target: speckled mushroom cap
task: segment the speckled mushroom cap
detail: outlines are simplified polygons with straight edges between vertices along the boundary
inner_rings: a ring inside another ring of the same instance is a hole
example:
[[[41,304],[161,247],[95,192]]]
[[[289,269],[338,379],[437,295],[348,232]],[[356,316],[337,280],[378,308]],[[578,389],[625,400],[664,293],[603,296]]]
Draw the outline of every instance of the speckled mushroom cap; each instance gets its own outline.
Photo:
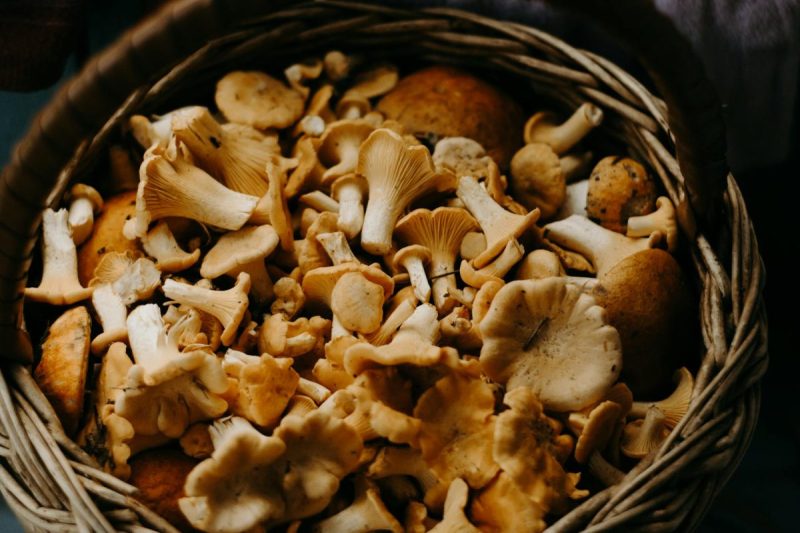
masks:
[[[610,156],[603,159],[596,165],[591,174],[588,187],[586,211],[588,217],[608,229],[625,234],[628,217],[645,215],[654,211],[657,194],[656,184],[642,165],[632,159]]]
[[[404,126],[407,131],[434,143],[442,137],[468,137],[480,143],[491,157],[503,168],[507,168],[512,155],[522,142],[519,133],[522,129],[524,115],[516,102],[493,86],[463,71],[452,67],[434,66],[416,72],[401,79],[395,88],[380,100],[376,108],[388,118],[396,120]]]

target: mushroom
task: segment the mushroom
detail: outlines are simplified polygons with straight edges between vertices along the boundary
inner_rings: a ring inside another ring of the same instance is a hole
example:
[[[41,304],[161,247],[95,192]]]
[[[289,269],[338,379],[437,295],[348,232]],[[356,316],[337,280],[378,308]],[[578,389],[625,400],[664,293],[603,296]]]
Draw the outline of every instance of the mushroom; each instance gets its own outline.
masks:
[[[177,282],[173,279],[168,279],[164,282],[163,289],[165,295],[172,300],[182,304],[194,307],[217,318],[223,324],[223,332],[221,338],[222,343],[227,346],[233,342],[237,329],[243,318],[248,306],[248,292],[250,288],[250,276],[245,272],[240,272],[237,277],[235,286],[225,291],[218,291]]]
[[[649,407],[654,406],[658,407],[665,417],[664,424],[671,429],[675,427],[685,415],[688,410],[691,401],[694,384],[694,378],[687,368],[681,367],[675,374],[673,379],[676,383],[676,389],[666,398],[656,402],[633,402],[629,415],[634,418],[646,417]]]
[[[322,385],[310,380],[301,377],[298,384],[297,391],[300,394],[309,397],[317,404],[321,405],[329,398],[332,396],[332,391]]]
[[[76,431],[83,411],[85,386],[89,357],[91,320],[86,307],[80,306],[66,311],[57,318],[50,327],[42,346],[41,358],[33,373],[34,379],[52,405],[66,433],[73,436]]]
[[[305,84],[320,77],[323,71],[323,62],[318,57],[301,63],[297,63],[290,66],[284,70],[284,74],[290,86],[306,100],[310,93],[310,88]]]
[[[407,533],[424,533],[435,527],[436,521],[428,517],[427,507],[422,502],[414,501],[410,501],[406,507],[404,523],[404,528]]]
[[[366,441],[381,437],[387,438],[391,442],[401,444],[416,444],[421,425],[420,421],[405,414],[411,410],[411,383],[401,378],[396,369],[392,368],[365,370],[345,389],[354,399],[354,410],[344,420],[357,430],[362,439]]]
[[[236,389],[235,400],[229,407],[234,415],[241,416],[263,428],[272,428],[277,425],[290,399],[294,394],[300,379],[298,374],[292,369],[293,360],[289,358],[275,358],[265,352],[259,357],[245,354],[228,348],[223,361],[223,368],[228,376],[234,379]]]
[[[299,266],[301,274],[304,276],[310,271],[317,268],[331,266],[330,258],[323,246],[316,240],[316,236],[322,233],[328,233],[337,231],[337,215],[334,213],[322,212],[310,226],[303,240],[295,242],[296,248],[297,262]]]
[[[522,531],[534,533],[544,531],[546,527],[545,518],[547,511],[517,485],[506,472],[501,472],[491,483],[477,494],[473,499],[470,506],[470,514],[476,525],[483,531]]]
[[[405,321],[389,344],[377,347],[367,343],[358,343],[347,349],[344,358],[344,368],[353,375],[357,375],[369,368],[380,366],[394,366],[404,364],[411,364],[419,366],[429,366],[441,364],[451,367],[457,366],[458,353],[451,348],[436,346],[439,335],[439,325],[436,308],[430,304],[422,304],[416,308],[413,314]]]
[[[659,232],[665,236],[668,250],[673,253],[677,250],[678,242],[678,231],[675,208],[669,198],[663,196],[656,199],[656,211],[647,215],[628,217],[626,236],[631,237],[648,237],[654,233]]]
[[[417,449],[388,446],[383,446],[373,462],[368,467],[367,476],[373,479],[382,479],[400,475],[409,476],[415,479],[425,495],[425,503],[431,507],[441,507],[446,493],[446,488],[428,466]]]
[[[197,459],[206,459],[213,453],[214,447],[209,431],[210,427],[210,423],[198,422],[189,427],[179,440],[179,444],[184,454]]]
[[[338,391],[346,388],[354,382],[354,378],[338,364],[327,358],[321,358],[316,361],[312,370],[314,380],[332,391]]]
[[[179,158],[171,162],[162,155],[153,153],[143,161],[140,171],[140,180],[136,203],[136,215],[130,230],[126,224],[125,233],[128,238],[145,236],[150,222],[167,217],[183,217],[228,230],[236,230],[243,226],[251,216],[258,201],[257,197],[236,192],[228,189],[202,170]]]
[[[581,475],[568,473],[561,466],[572,450],[573,440],[570,436],[561,434],[562,427],[560,423],[544,414],[543,405],[530,387],[518,387],[506,393],[502,402],[510,408],[498,415],[495,427],[493,445],[493,456],[502,469],[524,494],[528,495],[543,511],[548,512],[562,505],[566,499],[576,499],[586,496],[588,492],[575,488]]]
[[[365,115],[370,111],[369,99],[384,95],[393,89],[398,81],[398,68],[393,65],[381,65],[361,73],[354,79],[353,83],[340,99],[336,108],[337,115],[342,118],[357,118]],[[367,103],[365,107],[363,101]]]
[[[326,53],[323,59],[324,68],[326,75],[331,81],[336,82],[341,81],[348,77],[352,71],[358,64],[362,62],[362,57],[355,55],[347,55],[337,50],[333,50]]]
[[[308,318],[299,318],[290,322],[285,315],[281,313],[271,315],[265,315],[264,320],[258,335],[258,350],[263,353],[268,353],[277,357],[298,357],[321,348],[325,336],[330,332],[331,322],[319,316]]]
[[[437,142],[431,158],[439,171],[447,170],[457,177],[471,176],[479,179],[489,177],[489,167],[493,162],[479,143],[466,137],[445,137]]]
[[[444,513],[443,520],[430,530],[431,533],[480,533],[481,530],[472,525],[465,513],[465,509],[469,498],[469,486],[462,478],[456,478],[452,480],[448,489],[444,507]]]
[[[618,332],[606,323],[603,309],[596,304],[594,299],[562,278],[547,278],[542,280],[513,281],[505,285],[494,298],[489,312],[479,325],[484,343],[481,350],[480,359],[483,370],[492,380],[504,385],[510,391],[519,386],[528,386],[534,391],[547,409],[558,411],[575,411],[599,400],[618,378],[622,365],[622,354]]]
[[[302,195],[298,198],[299,202],[308,206],[319,212],[327,212],[338,213],[340,208],[338,202],[323,192],[318,190],[316,190]]]
[[[227,403],[218,396],[228,389],[228,381],[216,356],[206,347],[199,347],[181,352],[177,343],[186,328],[191,327],[190,320],[199,320],[196,315],[186,315],[167,331],[156,304],[145,304],[134,309],[127,318],[128,335],[135,363],[127,373],[123,390],[116,398],[115,412],[130,421],[137,435],[161,435],[177,439],[193,422],[219,417],[227,408]]]
[[[605,448],[612,436],[618,421],[624,417],[623,407],[618,403],[606,400],[590,409],[588,413],[584,412],[569,413],[568,424],[571,430],[579,436],[575,448],[575,458],[578,463],[585,464],[595,450],[601,450]]]
[[[586,218],[577,215],[573,215],[568,218],[547,224],[544,229],[544,235],[549,241],[581,254],[587,258],[596,270],[598,279],[602,279],[604,275],[625,258],[641,251],[653,248],[659,245],[662,237],[660,233],[655,233],[646,238],[633,239],[608,230]]]
[[[482,253],[486,248],[486,240],[483,233],[471,231],[466,234],[462,240],[460,247],[459,254],[462,258],[462,259],[470,261]]]
[[[394,268],[398,269],[402,267],[408,272],[415,296],[422,303],[426,303],[430,297],[431,288],[426,276],[425,269],[425,265],[431,263],[432,255],[430,249],[421,245],[409,245],[397,251],[394,256],[392,261]]]
[[[68,221],[72,231],[72,237],[76,246],[81,245],[90,235],[92,231],[94,220],[94,215],[100,212],[103,207],[103,200],[97,190],[86,184],[79,183],[72,186],[69,192],[68,198],[70,203]]]
[[[419,446],[423,457],[434,473],[447,485],[457,478],[462,478],[473,488],[480,488],[488,484],[500,468],[492,457],[492,442],[496,418],[494,414],[495,398],[491,387],[480,379],[452,373],[439,380],[421,395],[412,414],[423,422],[419,437]]]
[[[374,531],[390,531],[394,533],[401,533],[405,530],[382,502],[378,488],[366,478],[358,477],[355,483],[355,496],[352,504],[348,507],[314,525],[310,531],[314,532],[337,533],[368,533]]]
[[[533,279],[541,279],[549,277],[560,277],[565,275],[564,269],[557,255],[549,250],[539,249],[528,254],[519,266],[516,275],[516,280]]]
[[[293,169],[285,188],[284,193],[287,198],[293,198],[301,192],[317,190],[321,186],[322,176],[325,171],[325,167],[320,164],[316,152],[321,139],[305,135],[296,142],[292,150],[292,157],[298,161],[298,165]]]
[[[354,262],[358,263],[359,261],[353,253],[351,249],[344,233],[340,231],[334,232],[320,233],[315,236],[316,240],[321,244],[335,266],[350,262]]]
[[[508,241],[502,253],[492,262],[480,270],[475,270],[468,261],[462,260],[460,267],[459,272],[463,281],[473,287],[478,289],[487,282],[493,280],[501,280],[514,266],[524,255],[524,249],[515,238]]]
[[[399,134],[387,129],[378,129],[373,132],[361,146],[356,172],[365,177],[369,184],[369,196],[361,236],[361,245],[365,251],[374,255],[384,255],[391,247],[391,237],[396,221],[404,209],[413,201],[430,190],[443,190],[452,186],[452,175],[440,174],[436,172],[429,152],[423,146],[408,146]]]
[[[463,352],[472,352],[480,349],[482,342],[477,324],[470,320],[470,311],[464,306],[455,307],[452,312],[440,320],[440,329],[443,337],[447,344],[453,345]]]
[[[172,132],[172,120],[174,116],[185,112],[193,110],[196,106],[189,106],[176,109],[163,115],[154,115],[152,123],[147,117],[140,115],[134,115],[129,118],[129,126],[134,138],[142,148],[148,149],[155,145],[166,146],[169,142]]]
[[[547,112],[540,112],[533,115],[526,123],[524,129],[524,139],[527,144],[536,143],[544,143],[551,147],[556,154],[564,154],[595,128],[601,124],[604,116],[601,109],[590,103],[583,103],[563,124],[557,124],[555,114]]]
[[[212,455],[194,468],[186,479],[185,488],[186,496],[179,500],[179,507],[193,527],[206,531],[225,532],[232,533],[247,530],[266,520],[280,519],[285,515],[286,506],[282,497],[280,484],[274,479],[275,464],[288,448],[283,440],[275,436],[268,437],[258,432],[243,418],[232,416],[215,421],[208,430],[215,447]]]
[[[232,123],[221,125],[212,117],[207,108],[196,107],[185,112],[175,115],[172,121],[173,136],[188,148],[196,164],[211,175],[222,181],[227,188],[245,194],[260,197],[266,194],[268,186],[264,169],[267,162],[271,157],[280,156],[280,147],[276,136],[268,136],[246,125]]]
[[[265,303],[273,297],[273,285],[265,266],[265,258],[274,251],[280,239],[274,229],[268,225],[248,226],[235,231],[224,234],[206,254],[200,268],[200,273],[203,278],[214,279],[224,274],[235,278],[240,272],[245,272],[250,276],[251,286],[251,294],[253,301],[260,305]]]
[[[540,209],[542,219],[548,220],[554,217],[566,200],[567,187],[565,176],[560,159],[550,146],[542,143],[533,143],[525,146],[516,152],[511,162],[511,188],[515,198],[524,206],[531,209],[536,208]]]
[[[475,218],[482,229],[486,238],[487,246],[485,250],[472,260],[473,266],[479,268],[486,266],[507,244],[509,240],[520,237],[526,230],[535,224],[539,217],[539,210],[535,209],[526,215],[518,215],[508,212],[495,202],[473,177],[467,176],[460,178],[456,194],[462,200],[470,212]]]
[[[587,194],[590,180],[586,179],[567,185],[566,190],[566,196],[562,205],[554,219],[558,220],[566,218],[572,215],[579,215],[587,218],[586,206],[587,202]]]
[[[362,229],[364,218],[364,206],[363,201],[368,191],[368,183],[361,175],[350,173],[340,177],[333,182],[331,190],[333,198],[339,203],[337,227],[345,233],[349,239],[354,238]]]
[[[387,344],[401,326],[413,313],[415,309],[416,300],[402,300],[396,307],[388,309],[388,315],[378,330],[363,337],[372,345],[377,347]]]
[[[592,220],[610,230],[624,234],[628,218],[650,214],[654,210],[657,193],[656,183],[641,164],[632,159],[613,156],[609,156],[601,160],[594,168],[589,179],[586,204],[586,214]]]
[[[127,340],[127,308],[120,297],[114,291],[111,284],[103,284],[95,288],[92,297],[92,303],[99,321],[104,331],[91,341],[91,352],[96,355],[102,355],[110,344]]]
[[[654,405],[648,408],[644,418],[628,423],[623,430],[621,450],[627,457],[638,459],[643,458],[653,451],[659,448],[662,442],[666,439],[670,432],[664,412]]]
[[[605,310],[608,322],[619,332],[625,362],[622,377],[637,399],[658,399],[670,386],[670,378],[675,370],[683,366],[685,354],[690,353],[698,335],[696,315],[696,305],[687,281],[678,262],[666,251],[655,249],[640,252],[627,257],[599,279],[599,283],[592,291],[592,295]]]
[[[141,238],[142,247],[148,255],[156,260],[156,266],[161,272],[173,273],[185,270],[193,266],[202,254],[199,248],[190,253],[184,251],[177,242],[167,222],[163,220],[160,221]]]
[[[428,271],[432,286],[433,301],[440,314],[445,314],[452,310],[456,303],[454,296],[458,291],[455,279],[455,260],[462,240],[468,232],[477,228],[477,223],[466,210],[458,208],[441,207],[432,211],[421,209],[414,210],[399,221],[396,230],[397,236],[405,243],[427,247],[432,253]]]
[[[339,120],[328,125],[320,140],[317,150],[317,156],[320,163],[327,168],[322,176],[321,186],[327,186],[337,178],[355,172],[359,157],[359,149],[362,144],[375,129],[372,125],[362,120]]]
[[[304,96],[280,81],[262,72],[250,71],[251,72],[235,71],[226,75],[217,82],[215,97],[216,105],[228,121],[249,125],[262,130],[273,128],[285,128],[291,125],[302,116],[304,105]]]
[[[300,284],[294,279],[290,277],[282,277],[275,282],[273,289],[275,299],[271,305],[270,309],[273,314],[283,314],[287,319],[291,319],[302,309],[305,302],[305,295]]]
[[[42,245],[43,267],[42,276],[38,287],[27,287],[24,291],[25,297],[31,301],[44,302],[54,305],[68,305],[89,298],[93,291],[92,287],[84,288],[78,279],[77,264],[77,253],[68,222],[68,212],[65,208],[57,211],[48,208],[43,211],[42,222]]]

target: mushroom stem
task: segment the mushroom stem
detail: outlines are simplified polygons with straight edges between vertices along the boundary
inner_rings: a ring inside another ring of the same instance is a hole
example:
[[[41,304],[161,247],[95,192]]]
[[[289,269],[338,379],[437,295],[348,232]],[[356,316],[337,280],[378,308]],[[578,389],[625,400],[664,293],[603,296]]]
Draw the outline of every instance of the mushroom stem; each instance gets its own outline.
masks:
[[[691,373],[683,366],[676,374],[675,378],[678,383],[672,394],[663,400],[656,402],[633,402],[629,415],[633,418],[639,418],[646,417],[649,411],[650,407],[654,406],[660,409],[664,413],[666,426],[673,429],[680,421],[688,410],[692,396],[692,392],[694,385],[694,379]]]
[[[340,209],[339,203],[321,191],[317,190],[300,196],[298,201],[320,212],[329,212],[338,213]]]
[[[69,209],[69,222],[73,233],[72,237],[76,245],[80,245],[88,238],[92,231],[94,216],[94,207],[91,201],[85,197],[77,197],[71,203]]]
[[[317,405],[322,404],[332,394],[330,390],[323,386],[313,381],[301,377],[297,386],[297,393],[310,397]]]
[[[367,484],[366,480],[362,480],[361,483],[357,483],[357,492],[354,502],[349,507],[318,523],[312,528],[312,532],[343,533],[367,533],[373,531],[390,531],[396,533],[402,532],[403,528],[387,509],[381,500],[378,491]]]
[[[375,255],[382,255],[389,251],[391,247],[391,239],[398,213],[393,210],[391,204],[377,201],[368,202],[362,227],[361,243],[364,250]]]
[[[403,261],[403,265],[406,269],[409,275],[411,284],[414,288],[414,293],[418,300],[423,303],[427,302],[430,297],[431,292],[431,288],[426,276],[424,263],[420,257],[409,257]]]
[[[674,253],[677,249],[678,241],[678,231],[676,219],[676,211],[671,201],[666,197],[661,196],[656,201],[657,210],[647,215],[629,217],[627,221],[627,237],[648,237],[654,233],[659,232],[663,234],[666,240],[668,252]]]
[[[92,297],[92,302],[99,321],[103,328],[103,332],[91,341],[91,350],[94,355],[102,355],[113,342],[127,340],[127,308],[122,300],[113,290],[111,284],[104,284],[95,288]]]
[[[593,477],[607,487],[618,484],[625,477],[625,473],[610,464],[597,450],[590,455],[587,463],[589,471]]]
[[[263,259],[258,259],[243,265],[237,270],[232,271],[227,274],[234,278],[241,272],[246,272],[250,278],[251,296],[253,301],[258,304],[262,304],[272,299],[274,295],[272,280],[267,270]]]
[[[473,265],[477,268],[481,268],[490,262],[506,245],[509,239],[518,237],[539,219],[539,210],[535,209],[526,215],[516,215],[507,211],[494,201],[485,189],[481,187],[477,180],[469,176],[460,178],[456,194],[464,203],[483,230],[486,237],[487,247],[483,252],[473,259]]]
[[[387,344],[391,338],[406,320],[413,314],[415,308],[412,301],[404,300],[389,314],[376,332],[375,332],[364,337],[374,346],[381,346]]]
[[[42,238],[43,272],[41,281],[38,287],[34,288],[30,287],[25,289],[25,297],[30,300],[49,303],[53,305],[68,305],[89,298],[93,292],[93,288],[84,288],[78,279],[76,246],[72,238],[68,220],[68,211],[64,208],[57,212],[48,208],[43,211],[43,234]]]
[[[560,158],[560,164],[566,183],[570,184],[578,180],[585,175],[593,159],[594,155],[590,150],[581,154],[569,154]]]
[[[333,193],[339,203],[339,216],[337,224],[339,229],[343,231],[348,237],[352,239],[361,231],[364,221],[364,208],[363,201],[365,190],[365,185],[356,178],[350,179],[345,175],[342,179],[338,180],[334,187]]]
[[[350,262],[360,262],[351,249],[343,232],[339,231],[338,232],[322,233],[316,235],[316,240],[322,245],[332,261],[334,265],[338,265]]]
[[[161,221],[143,237],[141,239],[142,245],[146,253],[151,257],[155,259],[157,268],[162,272],[172,273],[181,271],[191,267],[196,263],[200,256],[201,252],[199,248],[191,253],[187,253],[180,247],[166,221]]]
[[[584,103],[563,123],[559,125],[553,124],[545,120],[534,120],[535,116],[525,125],[525,140],[528,144],[538,142],[550,145],[555,153],[560,155],[568,151],[593,129],[601,124],[603,119],[603,113],[601,109],[591,103]]]

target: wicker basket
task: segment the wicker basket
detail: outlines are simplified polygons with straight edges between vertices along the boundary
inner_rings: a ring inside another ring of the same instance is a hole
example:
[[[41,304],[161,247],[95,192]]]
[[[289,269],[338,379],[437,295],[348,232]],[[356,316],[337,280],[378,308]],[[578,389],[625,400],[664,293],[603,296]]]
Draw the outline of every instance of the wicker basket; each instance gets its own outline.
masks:
[[[21,316],[22,298],[43,208],[57,204],[70,180],[87,179],[120,123],[133,113],[150,113],[186,98],[191,88],[209,86],[223,71],[250,65],[287,65],[291,60],[335,47],[380,56],[405,56],[420,60],[471,65],[497,70],[541,95],[570,106],[588,99],[606,110],[605,132],[627,144],[638,159],[648,162],[679,209],[681,227],[692,243],[690,256],[700,293],[700,316],[705,349],[690,410],[659,450],[639,463],[619,484],[596,494],[552,526],[553,531],[624,529],[629,530],[687,530],[696,525],[741,459],[755,427],[760,400],[759,381],[767,365],[765,315],[761,296],[764,274],[753,231],[737,185],[725,169],[723,131],[718,105],[698,62],[676,31],[646,0],[560,1],[604,24],[639,52],[665,99],[656,98],[627,73],[600,56],[575,48],[540,30],[467,12],[442,8],[406,10],[340,1],[186,0],[169,3],[160,13],[134,28],[93,61],[40,113],[4,172],[0,192],[0,336],[3,363],[0,392],[0,491],[29,531],[175,529],[135,499],[136,489],[98,470],[96,462],[69,439],[27,369],[34,353]]]

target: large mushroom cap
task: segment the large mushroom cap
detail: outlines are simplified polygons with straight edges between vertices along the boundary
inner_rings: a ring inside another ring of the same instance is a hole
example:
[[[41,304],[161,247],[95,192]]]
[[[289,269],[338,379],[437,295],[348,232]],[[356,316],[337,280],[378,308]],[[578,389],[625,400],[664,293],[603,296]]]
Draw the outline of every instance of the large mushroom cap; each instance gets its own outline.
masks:
[[[495,296],[488,314],[481,322],[480,327],[484,342],[480,358],[485,373],[492,379],[512,390],[519,386],[528,386],[535,392],[547,409],[558,411],[578,410],[600,399],[616,380],[621,370],[622,362],[619,335],[614,328],[606,324],[603,309],[595,304],[595,300],[564,279],[552,277],[541,280],[514,281],[504,286]]]
[[[261,72],[250,72],[236,71],[228,74],[217,83],[215,101],[222,114],[230,121],[252,126],[259,129],[275,128],[284,128],[290,126],[303,114],[304,100],[303,96],[280,81]]]
[[[530,209],[539,208],[541,212],[541,218],[547,220],[557,213],[566,198],[566,181],[559,157],[548,145],[541,143],[531,143],[516,152],[511,162],[511,170],[512,178],[510,185],[515,199]]]
[[[248,226],[234,232],[227,233],[221,237],[215,245],[206,255],[201,266],[200,273],[204,278],[213,279],[254,261],[262,259],[274,251],[279,241],[277,233],[269,224],[259,226]]]
[[[467,137],[480,143],[491,157],[503,168],[507,166],[513,152],[520,144],[519,133],[522,128],[523,114],[518,104],[498,89],[474,76],[453,67],[435,66],[421,70],[402,79],[395,88],[380,100],[376,108],[388,118],[396,120],[414,135],[434,141],[444,137]]]

